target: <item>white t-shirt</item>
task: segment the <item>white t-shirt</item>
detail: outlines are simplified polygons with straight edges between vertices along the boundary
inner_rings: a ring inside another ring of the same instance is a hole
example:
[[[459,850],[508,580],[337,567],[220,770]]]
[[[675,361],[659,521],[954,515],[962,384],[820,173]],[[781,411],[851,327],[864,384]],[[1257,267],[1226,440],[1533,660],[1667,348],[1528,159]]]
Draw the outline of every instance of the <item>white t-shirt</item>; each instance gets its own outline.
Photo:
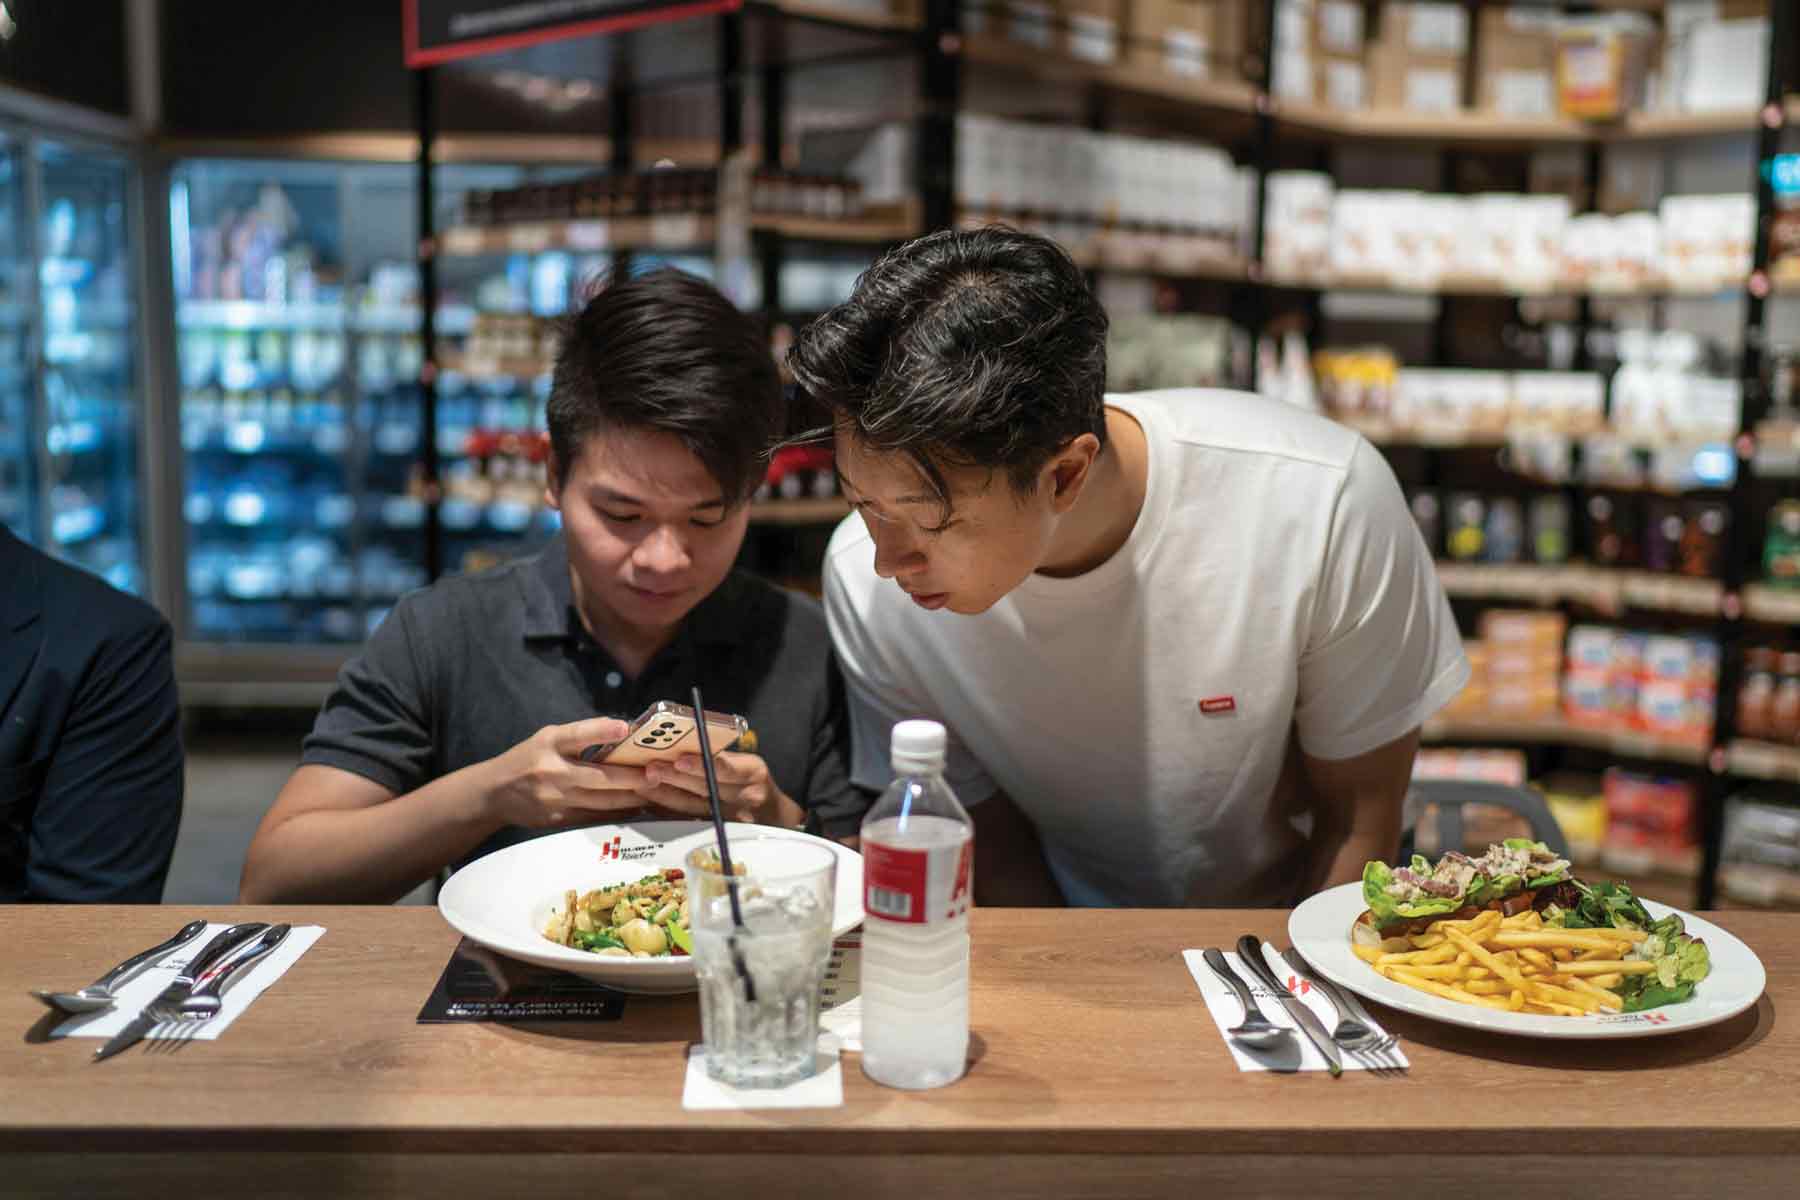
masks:
[[[1036,825],[1053,872],[1071,903],[1138,906],[1291,904],[1309,823],[1297,807],[1294,743],[1316,758],[1345,759],[1376,749],[1411,730],[1458,693],[1470,673],[1451,612],[1392,471],[1364,438],[1328,420],[1252,395],[1220,390],[1182,389],[1107,398],[1146,431],[1149,471],[1143,508],[1126,543],[1101,566],[1073,578],[1031,577],[987,611],[974,616],[921,610],[892,582],[873,573],[873,544],[857,515],[836,528],[824,564],[824,599],[832,636],[849,682],[855,782],[878,790],[891,781],[887,747],[893,722],[910,717],[936,718],[951,732],[948,780],[967,805],[1002,789]]]

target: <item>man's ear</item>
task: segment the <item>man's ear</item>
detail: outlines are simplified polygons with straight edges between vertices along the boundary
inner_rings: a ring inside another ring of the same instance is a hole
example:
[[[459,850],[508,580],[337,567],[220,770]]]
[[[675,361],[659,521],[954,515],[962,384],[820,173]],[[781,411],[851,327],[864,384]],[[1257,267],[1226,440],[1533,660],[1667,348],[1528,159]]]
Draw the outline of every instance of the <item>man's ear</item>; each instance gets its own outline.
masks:
[[[546,483],[544,497],[546,505],[553,510],[560,511],[560,492],[562,488],[563,476],[556,454],[552,451],[546,458]]]
[[[1091,433],[1084,433],[1073,439],[1054,456],[1045,468],[1045,481],[1054,511],[1060,514],[1069,510],[1075,503],[1091,476],[1092,469],[1102,447],[1099,439]]]

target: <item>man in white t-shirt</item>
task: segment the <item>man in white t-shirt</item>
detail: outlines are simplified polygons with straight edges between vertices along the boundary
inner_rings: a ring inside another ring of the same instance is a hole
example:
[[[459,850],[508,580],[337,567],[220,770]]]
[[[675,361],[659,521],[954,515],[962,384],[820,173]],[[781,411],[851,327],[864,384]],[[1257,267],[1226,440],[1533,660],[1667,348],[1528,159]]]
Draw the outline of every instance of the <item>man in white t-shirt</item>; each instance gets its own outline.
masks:
[[[952,731],[949,779],[976,819],[976,897],[985,904],[1286,905],[1320,887],[1359,878],[1365,860],[1393,856],[1420,724],[1460,690],[1469,675],[1452,615],[1392,473],[1368,442],[1332,422],[1246,394],[1200,389],[1104,396],[1106,318],[1076,265],[1052,242],[1008,229],[934,233],[891,252],[861,277],[853,297],[803,332],[789,360],[801,389],[832,411],[839,476],[858,514],[835,531],[823,570],[827,618],[851,689],[854,782],[875,790],[888,783],[887,738],[895,720],[928,715]]]

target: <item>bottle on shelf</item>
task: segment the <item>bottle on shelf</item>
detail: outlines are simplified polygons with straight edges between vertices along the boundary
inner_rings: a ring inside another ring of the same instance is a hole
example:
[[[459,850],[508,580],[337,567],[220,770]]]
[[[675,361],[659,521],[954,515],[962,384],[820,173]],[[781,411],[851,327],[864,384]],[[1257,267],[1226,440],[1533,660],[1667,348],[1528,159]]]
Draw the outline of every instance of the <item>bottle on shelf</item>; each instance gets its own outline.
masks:
[[[915,720],[897,723],[892,733],[891,752],[895,780],[865,818],[861,828],[866,910],[862,946],[863,1070],[875,1082],[902,1089],[929,1089],[956,1081],[965,1071],[969,1034],[969,907],[972,899],[973,833],[971,819],[944,778],[947,736],[938,722]]]

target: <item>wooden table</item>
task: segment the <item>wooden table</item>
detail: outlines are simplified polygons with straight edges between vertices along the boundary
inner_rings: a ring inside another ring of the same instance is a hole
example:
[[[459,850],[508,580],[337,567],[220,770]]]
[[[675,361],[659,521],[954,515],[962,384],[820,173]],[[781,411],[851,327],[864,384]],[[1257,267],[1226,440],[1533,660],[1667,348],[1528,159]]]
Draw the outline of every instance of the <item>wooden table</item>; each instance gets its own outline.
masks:
[[[15,1032],[0,1043],[0,1195],[164,1195],[203,1184],[214,1195],[481,1193],[493,1195],[696,1196],[695,1185],[724,1188],[720,1195],[1065,1197],[1149,1194],[1312,1198],[1503,1186],[1513,1195],[1561,1196],[1800,1195],[1800,1023],[1780,1025],[1777,1010],[1800,990],[1800,915],[1729,913],[1723,921],[1764,959],[1769,991],[1753,1009],[1720,1026],[1666,1038],[1586,1043],[1499,1038],[1377,1009],[1406,1042],[1409,1076],[1238,1073],[1179,955],[1184,948],[1229,944],[1246,930],[1286,946],[1285,912],[976,910],[971,1073],[955,1086],[921,1094],[881,1089],[846,1061],[843,1108],[690,1114],[680,1107],[686,1046],[698,1036],[694,998],[633,999],[616,1023],[418,1025],[414,1019],[458,939],[431,908],[196,909],[0,907],[0,1019]],[[195,916],[324,924],[327,934],[218,1041],[192,1043],[172,1055],[135,1051],[92,1065],[93,1039],[45,1040],[51,1023],[27,987],[75,985]]]

